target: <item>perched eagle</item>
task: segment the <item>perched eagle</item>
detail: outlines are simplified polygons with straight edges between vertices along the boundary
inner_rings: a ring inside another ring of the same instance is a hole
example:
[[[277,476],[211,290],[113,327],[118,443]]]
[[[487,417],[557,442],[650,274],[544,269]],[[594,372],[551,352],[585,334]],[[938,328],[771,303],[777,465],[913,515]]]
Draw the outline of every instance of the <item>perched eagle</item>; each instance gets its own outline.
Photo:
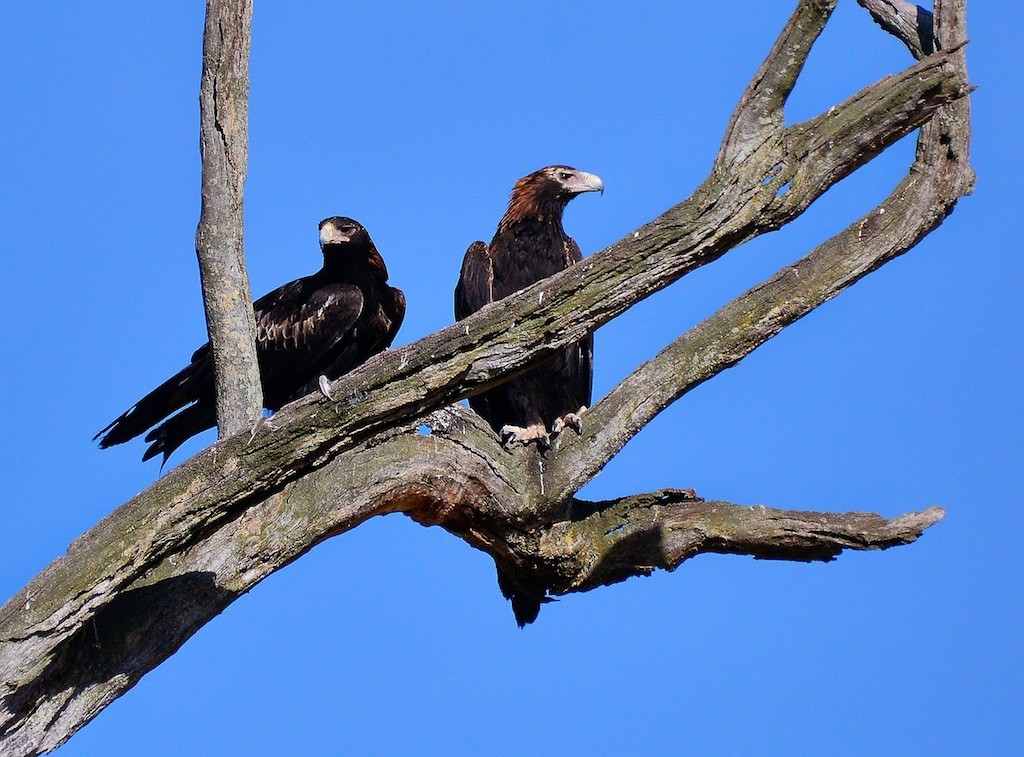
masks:
[[[455,315],[457,320],[464,319],[484,306],[567,268],[583,259],[579,247],[564,231],[562,217],[565,206],[578,194],[603,190],[602,180],[597,176],[566,166],[556,165],[541,169],[518,180],[513,187],[508,208],[490,244],[475,241],[466,252],[455,294]],[[535,443],[543,450],[549,446],[550,436],[559,434],[567,425],[581,430],[580,411],[590,404],[592,387],[593,338],[588,336],[535,368],[501,385],[470,398],[470,406],[489,423],[505,442]]]
[[[318,224],[324,263],[320,272],[288,283],[255,301],[256,343],[265,407],[273,411],[314,389],[323,376],[332,381],[390,345],[403,321],[406,305],[403,291],[387,285],[388,273],[384,262],[364,227],[348,217],[331,217]],[[216,424],[213,364],[208,343],[196,351],[187,367],[152,391],[96,435],[102,448],[123,443],[152,428],[144,439],[150,444],[143,461],[162,453],[164,461],[188,438]]]
[[[455,319],[461,320],[485,306],[571,266],[583,259],[577,243],[565,233],[562,223],[563,209],[577,194],[604,190],[600,177],[558,164],[527,175],[514,184],[508,208],[489,246],[475,241],[466,252],[455,294]],[[535,443],[542,450],[549,448],[550,440],[568,425],[582,431],[580,414],[591,402],[594,337],[588,336],[527,372],[469,399],[471,407],[489,423],[505,442]],[[498,566],[498,582],[503,595],[510,600],[519,627],[535,621],[542,603],[547,601],[543,587],[523,585]]]

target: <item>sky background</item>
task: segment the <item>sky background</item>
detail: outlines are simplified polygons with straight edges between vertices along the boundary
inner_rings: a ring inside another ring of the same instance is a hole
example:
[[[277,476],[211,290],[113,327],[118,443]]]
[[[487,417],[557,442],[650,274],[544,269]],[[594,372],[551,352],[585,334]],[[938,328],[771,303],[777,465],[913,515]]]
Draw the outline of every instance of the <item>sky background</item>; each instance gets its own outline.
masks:
[[[693,487],[704,497],[793,509],[870,510],[890,516],[940,503],[949,515],[914,545],[809,565],[705,555],[677,569],[545,605],[537,623],[520,631],[497,588],[491,559],[443,532],[390,515],[327,542],[242,597],[70,741],[61,755],[189,754],[468,753],[1011,753],[1024,736],[1020,535],[1024,476],[1021,221],[1021,39],[1010,0],[974,1],[969,22],[977,190],[918,248],[870,276],[659,416],[581,494],[594,500],[670,486]],[[575,200],[564,221],[586,254],[596,252],[686,197],[707,174],[730,112],[795,3],[693,1],[590,5],[542,2],[417,4],[257,3],[253,42],[246,250],[255,295],[318,269],[317,222],[330,214],[352,215],[367,227],[410,304],[397,346],[450,324],[453,286],[467,245],[491,237],[514,179],[547,164],[566,163],[602,176],[607,191]],[[0,391],[6,400],[0,444],[0,600],[13,594],[84,531],[159,476],[158,463],[140,463],[140,441],[102,452],[89,439],[115,416],[180,367],[206,338],[193,244],[199,209],[198,103],[203,3],[2,3],[0,253],[3,257]],[[745,245],[631,310],[596,335],[597,398],[682,331],[839,230],[884,198],[912,160],[912,136],[835,188],[789,227]],[[810,117],[911,60],[852,0],[843,0],[816,47],[786,111],[790,122]],[[176,453],[172,466],[211,443],[212,431]]]

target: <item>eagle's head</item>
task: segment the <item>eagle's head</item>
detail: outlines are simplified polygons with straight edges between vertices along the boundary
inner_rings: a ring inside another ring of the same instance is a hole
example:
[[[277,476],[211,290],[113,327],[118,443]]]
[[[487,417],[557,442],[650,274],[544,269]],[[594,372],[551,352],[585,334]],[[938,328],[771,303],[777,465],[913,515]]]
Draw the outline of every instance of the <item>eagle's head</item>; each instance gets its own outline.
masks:
[[[346,217],[334,216],[321,221],[319,225],[319,237],[321,249],[337,245],[350,245],[359,247],[373,245],[365,228],[355,220]]]
[[[520,192],[546,197],[560,202],[563,206],[579,194],[590,192],[603,192],[604,186],[600,177],[565,165],[553,165],[541,169],[520,179],[513,188],[513,197]]]
[[[560,224],[561,214],[567,204],[577,195],[588,192],[603,192],[604,186],[599,176],[564,165],[553,165],[541,169],[519,179],[515,184],[512,191],[508,209],[498,229],[507,229],[511,224],[533,217],[547,217]]]
[[[374,272],[386,282],[388,275],[386,265],[365,228],[358,222],[348,217],[335,216],[322,220],[319,225],[319,239],[324,258],[325,269],[337,271],[351,271],[353,267],[363,267]]]

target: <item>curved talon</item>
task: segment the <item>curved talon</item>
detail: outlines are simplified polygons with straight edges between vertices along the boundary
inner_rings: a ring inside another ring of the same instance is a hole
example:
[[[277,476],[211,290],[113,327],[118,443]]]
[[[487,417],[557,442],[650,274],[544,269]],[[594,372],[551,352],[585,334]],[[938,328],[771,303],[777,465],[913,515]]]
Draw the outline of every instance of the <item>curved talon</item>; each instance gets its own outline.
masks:
[[[511,425],[505,425],[500,429],[499,434],[502,445],[507,447],[512,444],[518,443],[525,446],[533,443],[542,451],[549,449],[551,445],[549,435],[542,424],[536,424],[525,428]]]
[[[330,383],[325,375],[320,375],[318,379],[318,386],[321,393],[328,401],[333,401],[334,399],[330,389]]]
[[[556,436],[562,432],[567,427],[572,428],[578,435],[582,435],[583,429],[583,424],[581,415],[587,408],[582,406],[576,413],[568,413],[561,417],[556,419],[552,425],[551,436]]]
[[[258,432],[265,428],[272,431],[274,428],[270,418],[265,416],[262,416],[252,425],[250,438],[246,445],[251,444]]]

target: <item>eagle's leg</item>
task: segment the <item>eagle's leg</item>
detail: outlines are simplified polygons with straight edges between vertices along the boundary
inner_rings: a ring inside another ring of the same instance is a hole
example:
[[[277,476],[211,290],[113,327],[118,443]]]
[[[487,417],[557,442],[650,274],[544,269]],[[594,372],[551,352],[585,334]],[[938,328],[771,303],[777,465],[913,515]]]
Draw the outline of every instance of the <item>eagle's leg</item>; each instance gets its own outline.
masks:
[[[524,428],[511,425],[505,425],[500,429],[499,434],[503,445],[507,446],[511,444],[518,443],[523,445],[536,444],[541,451],[547,450],[550,446],[550,437],[543,424],[534,424]]]
[[[582,413],[588,409],[584,406],[574,413],[568,413],[561,417],[556,419],[552,426],[551,434],[555,436],[561,433],[567,427],[572,428],[580,436],[583,430]]]

